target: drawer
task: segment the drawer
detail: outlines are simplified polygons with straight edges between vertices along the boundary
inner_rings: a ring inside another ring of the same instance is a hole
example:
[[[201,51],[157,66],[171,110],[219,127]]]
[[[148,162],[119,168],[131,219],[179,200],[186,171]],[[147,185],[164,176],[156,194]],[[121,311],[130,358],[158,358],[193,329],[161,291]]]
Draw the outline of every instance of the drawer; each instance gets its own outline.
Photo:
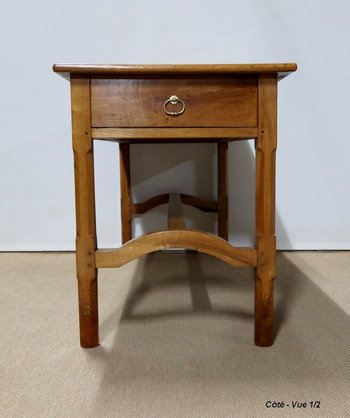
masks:
[[[143,79],[110,79],[92,78],[91,83],[91,109],[92,126],[97,128],[110,127],[118,128],[149,127],[257,127],[257,82],[255,78],[233,77],[219,78]],[[174,97],[171,101],[170,96],[177,96],[178,102]],[[175,115],[170,115],[165,112],[178,113]]]

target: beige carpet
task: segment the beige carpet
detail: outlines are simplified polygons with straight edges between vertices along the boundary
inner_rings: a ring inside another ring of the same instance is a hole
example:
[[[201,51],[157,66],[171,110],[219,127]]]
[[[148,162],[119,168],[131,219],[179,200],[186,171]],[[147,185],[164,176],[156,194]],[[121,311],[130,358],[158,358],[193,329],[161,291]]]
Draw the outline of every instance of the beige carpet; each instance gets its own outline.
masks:
[[[284,417],[350,417],[350,252],[288,252],[279,254],[276,290],[277,335],[275,345],[270,348],[258,348],[253,345],[253,285],[252,270],[232,268],[209,256],[192,254],[158,254],[144,258],[118,269],[100,271],[100,324],[101,346],[94,349],[79,348],[74,254],[0,254],[0,322],[1,326],[0,389],[0,417],[124,417]],[[267,401],[284,402],[285,408],[266,408]],[[307,408],[293,409],[292,401],[307,404]],[[321,408],[312,409],[310,402],[318,402]]]

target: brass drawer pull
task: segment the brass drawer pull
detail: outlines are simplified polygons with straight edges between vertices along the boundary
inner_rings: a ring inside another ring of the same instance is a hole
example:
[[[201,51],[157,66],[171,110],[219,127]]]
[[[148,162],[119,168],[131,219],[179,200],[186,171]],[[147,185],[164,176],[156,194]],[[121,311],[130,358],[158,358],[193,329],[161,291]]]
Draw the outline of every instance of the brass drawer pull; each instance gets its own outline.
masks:
[[[186,106],[184,102],[178,97],[175,95],[171,95],[170,98],[165,101],[163,107],[165,113],[171,116],[177,116],[182,114],[183,113],[184,113]],[[177,105],[179,102],[182,106],[182,108],[178,111],[172,111],[172,112],[167,110],[167,106],[170,104],[173,105]]]

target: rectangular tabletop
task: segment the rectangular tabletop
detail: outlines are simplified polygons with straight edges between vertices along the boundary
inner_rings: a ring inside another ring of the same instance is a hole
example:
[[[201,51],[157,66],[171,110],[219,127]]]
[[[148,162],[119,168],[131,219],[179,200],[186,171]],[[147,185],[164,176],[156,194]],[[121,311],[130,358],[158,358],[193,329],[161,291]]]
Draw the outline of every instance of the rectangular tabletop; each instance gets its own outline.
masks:
[[[67,78],[71,74],[109,75],[122,76],[128,75],[132,76],[163,75],[213,75],[244,74],[277,74],[279,79],[284,77],[297,70],[297,64],[293,63],[247,64],[148,64],[134,64],[130,65],[120,64],[72,64],[67,63],[63,64],[54,64],[52,70]]]

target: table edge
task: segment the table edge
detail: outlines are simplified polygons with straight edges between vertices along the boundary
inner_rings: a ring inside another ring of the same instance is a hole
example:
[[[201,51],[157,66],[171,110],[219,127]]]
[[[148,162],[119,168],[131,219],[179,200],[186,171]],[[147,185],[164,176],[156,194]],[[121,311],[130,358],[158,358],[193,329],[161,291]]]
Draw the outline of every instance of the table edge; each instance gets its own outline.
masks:
[[[174,75],[213,75],[264,74],[277,74],[278,78],[282,78],[297,70],[297,63],[275,63],[253,64],[152,64],[148,65],[142,64],[79,64],[65,63],[63,64],[53,64],[53,71],[67,78],[70,74],[85,75],[112,75],[121,76]]]

